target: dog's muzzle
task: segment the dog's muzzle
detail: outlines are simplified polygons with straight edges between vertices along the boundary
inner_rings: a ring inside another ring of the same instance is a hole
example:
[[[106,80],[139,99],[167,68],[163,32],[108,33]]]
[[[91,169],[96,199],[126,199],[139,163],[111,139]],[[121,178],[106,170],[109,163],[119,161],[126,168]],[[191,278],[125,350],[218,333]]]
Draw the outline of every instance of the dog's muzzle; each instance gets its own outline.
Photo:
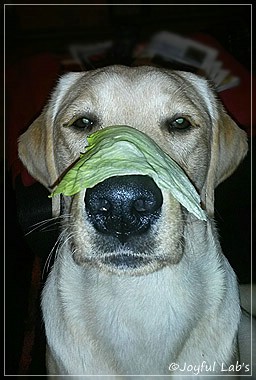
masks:
[[[146,233],[158,218],[160,214],[163,201],[162,193],[152,178],[148,176],[138,175],[128,175],[126,176],[119,176],[111,177],[98,184],[94,187],[86,190],[85,201],[85,205],[86,211],[93,226],[98,232],[118,238],[120,243],[124,244],[132,237]]]

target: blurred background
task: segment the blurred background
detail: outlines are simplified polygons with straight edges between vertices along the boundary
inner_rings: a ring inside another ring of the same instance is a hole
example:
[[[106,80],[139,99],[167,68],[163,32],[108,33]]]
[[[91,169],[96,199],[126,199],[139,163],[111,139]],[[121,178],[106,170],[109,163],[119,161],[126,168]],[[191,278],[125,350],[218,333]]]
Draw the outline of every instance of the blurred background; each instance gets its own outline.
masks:
[[[5,169],[5,229],[6,233],[5,280],[6,287],[5,308],[6,315],[5,358],[5,374],[41,375],[45,374],[44,359],[45,340],[39,305],[41,288],[45,280],[43,268],[58,232],[53,230],[44,233],[40,231],[24,236],[33,224],[50,216],[49,204],[45,204],[42,199],[47,199],[47,192],[37,183],[27,176],[17,158],[17,138],[40,112],[47,100],[48,96],[60,74],[74,70],[90,69],[115,63],[131,65],[138,59],[138,54],[158,32],[166,31],[197,41],[217,50],[226,70],[239,79],[238,84],[218,93],[231,115],[248,134],[250,152],[235,174],[216,189],[216,218],[223,250],[234,269],[241,283],[247,283],[256,278],[252,271],[251,242],[252,203],[251,190],[251,148],[255,145],[254,120],[251,114],[251,85],[255,72],[251,37],[252,5],[177,5],[167,4],[158,5],[132,3],[128,5],[117,5],[105,3],[85,5],[73,5],[63,2],[62,4],[22,5],[9,3],[2,8],[5,29],[4,33],[5,49],[5,111],[6,128],[5,132],[6,156],[2,150],[2,159]],[[157,64],[171,67],[174,61],[158,58]],[[30,215],[34,206],[37,215]],[[153,57],[145,57],[150,61]]]
[[[215,37],[236,58],[249,69],[251,64],[251,5],[170,5],[146,5],[142,4],[118,5],[99,4],[91,5],[65,5],[64,1],[62,5],[8,5],[5,10],[6,24],[6,59],[8,63],[18,60],[22,57],[46,51],[62,55],[67,54],[69,45],[79,43],[86,44],[107,40],[111,40],[117,43],[122,42],[131,49],[135,43],[149,39],[156,32],[166,30],[187,35],[197,32],[203,32]]]

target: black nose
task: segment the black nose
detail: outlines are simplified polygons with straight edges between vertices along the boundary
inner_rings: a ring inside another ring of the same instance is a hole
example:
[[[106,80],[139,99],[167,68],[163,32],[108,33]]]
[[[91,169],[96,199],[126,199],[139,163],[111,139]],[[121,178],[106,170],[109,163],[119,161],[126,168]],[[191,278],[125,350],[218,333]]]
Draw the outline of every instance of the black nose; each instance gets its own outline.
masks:
[[[163,200],[161,191],[155,183],[153,179],[148,176],[136,175],[129,175],[127,176],[121,176],[111,177],[91,188],[86,190],[85,201],[85,207],[92,224],[99,232],[111,235],[117,237],[123,244],[130,236],[142,234],[147,231],[157,218],[159,217]]]

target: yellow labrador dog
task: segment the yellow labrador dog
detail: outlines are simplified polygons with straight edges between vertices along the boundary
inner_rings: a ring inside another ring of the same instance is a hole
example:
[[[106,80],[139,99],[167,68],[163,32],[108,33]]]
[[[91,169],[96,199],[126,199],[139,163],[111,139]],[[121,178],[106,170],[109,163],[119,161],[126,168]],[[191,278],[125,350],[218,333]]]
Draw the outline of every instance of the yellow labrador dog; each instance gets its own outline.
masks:
[[[125,376],[171,375],[175,378],[180,376],[235,375],[241,370],[245,374],[250,373],[250,363],[240,357],[237,338],[241,317],[238,287],[235,274],[221,251],[214,223],[214,190],[217,185],[231,175],[247,152],[247,138],[226,113],[206,80],[191,73],[174,71],[145,66],[141,67],[111,66],[88,72],[69,73],[61,77],[46,108],[19,140],[19,155],[31,175],[51,191],[59,178],[84,151],[87,134],[110,125],[129,125],[146,133],[173,159],[182,167],[200,195],[202,207],[208,212],[208,222],[199,220],[185,209],[170,193],[159,189],[149,176],[122,176],[109,178],[91,189],[81,191],[72,197],[63,196],[62,213],[62,231],[56,258],[42,293],[42,306],[47,338],[47,368],[50,375],[104,375],[119,379]],[[58,215],[59,197],[53,197],[53,215]]]

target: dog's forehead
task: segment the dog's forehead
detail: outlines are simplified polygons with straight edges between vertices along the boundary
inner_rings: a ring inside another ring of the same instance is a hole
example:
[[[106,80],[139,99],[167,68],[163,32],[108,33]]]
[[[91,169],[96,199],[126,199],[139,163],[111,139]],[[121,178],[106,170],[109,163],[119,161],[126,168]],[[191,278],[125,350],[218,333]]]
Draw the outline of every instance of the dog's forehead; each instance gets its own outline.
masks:
[[[123,93],[126,95],[135,96],[139,94],[147,92],[153,96],[173,93],[179,90],[182,92],[186,87],[186,93],[198,93],[195,89],[188,73],[180,73],[153,67],[142,66],[138,67],[111,66],[102,70],[96,70],[95,72],[85,73],[80,82],[77,89],[77,93],[81,93],[81,90],[93,88],[94,93],[98,93],[104,99],[106,94],[110,94],[117,91],[119,96]]]
[[[182,107],[189,112],[194,109],[198,109],[198,112],[207,110],[211,118],[215,118],[216,110],[214,97],[206,81],[192,73],[172,71],[148,66],[133,67],[117,66],[110,66],[108,67],[83,73],[78,73],[64,77],[59,84],[58,98],[56,102],[60,107],[56,112],[57,113],[68,102],[70,111],[75,113],[81,106],[88,109],[99,105],[104,108],[113,111],[125,105],[131,109],[137,110],[138,105],[142,109],[147,106],[150,109],[164,112],[164,107],[173,109],[173,112],[182,113],[183,111]]]
[[[102,83],[106,83],[110,86],[117,86],[125,84],[128,87],[136,87],[140,85],[144,84],[151,88],[153,82],[155,85],[160,85],[166,82],[166,78],[170,79],[172,77],[172,73],[157,68],[144,66],[138,67],[127,67],[114,66],[98,71],[97,70],[91,75],[86,74],[83,78],[87,84],[91,79],[95,85],[101,85]]]
[[[95,101],[110,110],[112,110],[112,105],[120,107],[119,112],[125,108],[136,111],[143,110],[144,104],[153,111],[154,108],[161,109],[171,96],[177,88],[177,84],[161,72],[153,70],[148,71],[137,69],[126,69],[121,71],[111,71],[103,72],[91,78],[84,78],[84,88],[90,87],[92,96],[91,101]],[[83,92],[79,95],[83,99],[87,99],[87,94]]]

